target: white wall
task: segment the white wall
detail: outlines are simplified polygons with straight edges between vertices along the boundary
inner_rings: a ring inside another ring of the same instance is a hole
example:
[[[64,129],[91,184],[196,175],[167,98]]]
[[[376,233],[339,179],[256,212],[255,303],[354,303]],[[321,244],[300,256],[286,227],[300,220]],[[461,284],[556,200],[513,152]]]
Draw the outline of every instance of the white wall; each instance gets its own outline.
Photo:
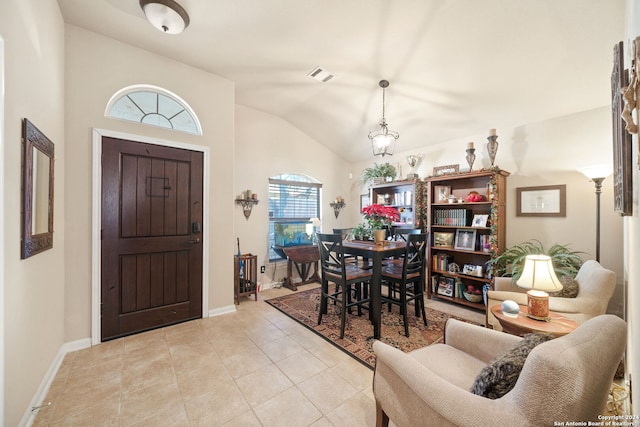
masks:
[[[611,120],[609,106],[510,129],[497,129],[499,146],[495,164],[512,174],[507,179],[507,246],[538,238],[546,248],[555,243],[568,244],[574,250],[587,252],[582,258],[589,259],[595,258],[596,197],[594,184],[576,170],[580,167],[607,162],[612,163]],[[617,291],[609,306],[609,311],[621,315],[623,304],[623,260],[621,255],[623,247],[623,221],[613,210],[613,180],[609,178],[604,181],[601,199],[601,236],[600,261],[606,267],[616,272],[618,277]],[[426,154],[417,171],[422,178],[432,175],[433,166],[459,164],[461,169],[468,167],[465,157],[466,143],[473,141],[477,150],[474,169],[491,166],[486,148],[488,131],[486,135],[476,135],[411,152],[397,152],[402,145],[402,138],[397,141],[395,155],[389,159],[391,163],[401,168],[405,177],[409,169],[405,159],[408,154],[417,153]],[[567,216],[563,218],[533,218],[516,216],[516,188],[560,184],[567,184]],[[363,169],[375,162],[381,163],[381,158],[370,161],[353,165],[354,174],[360,174]],[[357,189],[353,196],[363,190]]]
[[[349,216],[343,211],[336,220],[332,208],[328,205],[338,196],[343,196],[348,207],[359,205],[359,199],[350,197],[352,182],[349,178],[350,164],[287,122],[277,117],[242,106],[236,106],[235,122],[236,126],[235,165],[235,195],[239,195],[243,190],[249,189],[258,194],[259,204],[254,207],[250,218],[246,221],[240,207],[236,207],[233,214],[237,236],[240,240],[242,253],[251,253],[258,256],[258,264],[266,267],[266,275],[260,275],[258,280],[264,287],[286,276],[285,262],[269,264],[268,253],[268,181],[269,177],[287,173],[296,173],[310,176],[323,184],[321,195],[321,210],[322,230],[329,233],[334,228],[350,227],[351,222]]]
[[[91,322],[91,187],[92,129],[97,128],[202,146],[210,147],[210,181],[207,186],[211,204],[209,217],[204,220],[203,240],[210,250],[209,264],[210,280],[208,284],[210,310],[233,306],[233,273],[232,256],[234,252],[233,228],[227,224],[235,213],[232,202],[234,190],[231,183],[234,168],[233,153],[233,121],[234,87],[232,82],[211,74],[67,24],[66,29],[66,86],[67,178],[66,182],[67,206],[66,224],[73,224],[68,233],[65,257],[67,272],[65,292],[65,342],[71,342],[89,337]],[[114,93],[124,87],[143,83],[163,87],[179,96],[192,107],[198,116],[203,130],[203,137],[104,117],[105,106]]]
[[[640,214],[639,210],[640,196],[640,179],[639,170],[640,166],[639,147],[640,140],[637,133],[633,137],[633,151],[632,155],[633,171],[633,216],[625,218],[625,259],[624,263],[627,295],[626,308],[628,326],[629,330],[626,355],[627,367],[627,379],[632,378],[632,393],[635,398],[632,403],[631,413],[636,415],[640,414],[640,312],[638,308],[640,304],[640,257]],[[640,0],[627,0],[626,18],[626,36],[624,41],[625,55],[625,68],[629,68],[631,63],[631,43],[635,38],[640,36]],[[640,117],[640,111],[636,110],[636,118]],[[635,67],[640,67],[636,61]]]
[[[66,139],[64,129],[64,25],[56,0],[2,1],[0,17],[0,36],[4,39],[5,65],[4,155],[2,159],[4,172],[4,201],[5,212],[2,234],[4,265],[2,273],[5,285],[1,315],[6,326],[4,333],[4,415],[0,423],[9,426],[18,425],[64,341],[64,303],[65,281],[64,260],[65,238],[65,167]],[[21,121],[27,117],[55,144],[54,221],[54,237],[53,248],[25,260],[20,260],[21,142]]]

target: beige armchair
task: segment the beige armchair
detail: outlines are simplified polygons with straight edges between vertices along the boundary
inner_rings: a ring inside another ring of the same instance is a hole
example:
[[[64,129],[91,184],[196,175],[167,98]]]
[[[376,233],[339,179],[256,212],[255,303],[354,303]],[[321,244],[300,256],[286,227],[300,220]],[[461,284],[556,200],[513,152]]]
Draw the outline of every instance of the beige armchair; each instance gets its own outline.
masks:
[[[596,260],[589,260],[584,262],[575,278],[579,287],[579,292],[577,298],[549,297],[549,309],[575,321],[581,324],[590,318],[606,313],[608,303],[614,292],[616,283],[616,273],[604,268]],[[519,288],[516,284],[512,285],[511,278],[496,277],[494,281],[494,290],[487,292],[486,325],[497,330],[502,330],[501,326],[490,310],[494,305],[499,305],[505,300],[512,300],[521,305],[527,305],[526,289]]]
[[[528,356],[513,389],[500,398],[494,400],[473,394],[469,391],[476,377],[485,365],[519,342],[522,338],[451,319],[446,323],[445,344],[434,344],[409,353],[405,353],[379,341],[374,342],[373,347],[377,357],[373,386],[377,412],[377,426],[387,426],[389,419],[397,426],[463,426],[467,427],[506,426],[551,426],[556,421],[576,420],[581,421],[595,420],[603,412],[613,377],[626,344],[626,323],[615,315],[603,315],[589,320],[568,335],[545,342],[534,348]]]

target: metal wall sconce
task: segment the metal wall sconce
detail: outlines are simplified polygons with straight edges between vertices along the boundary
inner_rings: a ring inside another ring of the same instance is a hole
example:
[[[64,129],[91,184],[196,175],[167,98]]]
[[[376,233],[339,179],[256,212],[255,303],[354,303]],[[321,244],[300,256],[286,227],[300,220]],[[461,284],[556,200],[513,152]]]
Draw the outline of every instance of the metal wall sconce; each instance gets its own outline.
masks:
[[[330,203],[330,206],[333,208],[336,220],[338,217],[340,212],[346,205],[343,198],[340,196],[338,196],[333,203]]]
[[[257,198],[257,194],[253,193],[249,190],[245,191],[239,197],[235,199],[235,203],[242,206],[244,215],[247,221],[251,214],[253,206],[257,205],[259,202]]]

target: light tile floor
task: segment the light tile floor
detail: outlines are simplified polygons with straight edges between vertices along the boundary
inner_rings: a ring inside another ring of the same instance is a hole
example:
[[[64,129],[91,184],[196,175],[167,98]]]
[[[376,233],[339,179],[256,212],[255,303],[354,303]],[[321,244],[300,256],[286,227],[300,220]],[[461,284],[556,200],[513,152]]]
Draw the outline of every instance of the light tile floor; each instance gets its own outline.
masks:
[[[375,426],[375,405],[372,390],[372,371],[346,354],[267,304],[263,300],[290,293],[288,289],[280,288],[263,291],[257,300],[243,298],[235,313],[192,321],[107,342],[93,347],[67,354],[43,404],[52,403],[39,410],[34,426],[312,426]],[[427,305],[484,324],[484,314],[433,300],[427,300]]]

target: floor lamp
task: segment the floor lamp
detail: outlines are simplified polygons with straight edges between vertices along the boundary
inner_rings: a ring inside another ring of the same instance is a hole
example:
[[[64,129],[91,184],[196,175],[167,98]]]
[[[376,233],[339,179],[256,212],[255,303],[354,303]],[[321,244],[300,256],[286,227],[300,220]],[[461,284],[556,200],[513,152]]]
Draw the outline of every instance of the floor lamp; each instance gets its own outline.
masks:
[[[612,167],[609,165],[598,165],[594,166],[591,166],[580,168],[579,171],[592,181],[595,185],[596,203],[596,261],[600,262],[600,196],[602,187],[602,183],[608,176],[612,174]]]

